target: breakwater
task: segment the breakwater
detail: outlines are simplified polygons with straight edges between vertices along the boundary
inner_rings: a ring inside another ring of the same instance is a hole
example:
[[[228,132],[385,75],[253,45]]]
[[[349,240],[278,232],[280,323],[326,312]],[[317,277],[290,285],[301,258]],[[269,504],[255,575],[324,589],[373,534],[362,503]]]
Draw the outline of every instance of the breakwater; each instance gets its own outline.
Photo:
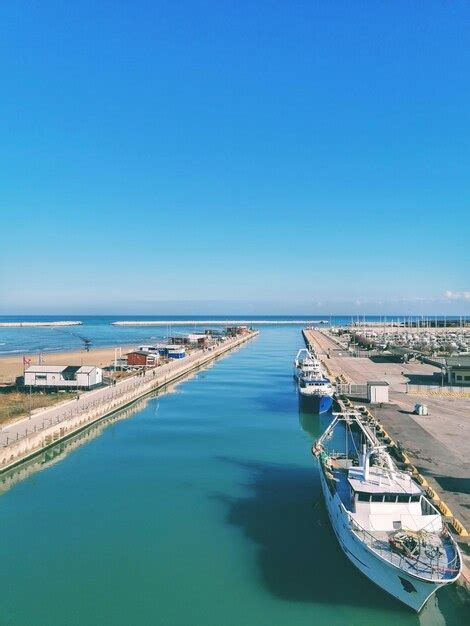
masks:
[[[23,420],[5,427],[0,433],[0,474],[23,462],[39,452],[50,447],[67,438],[106,416],[133,404],[136,400],[177,380],[186,374],[210,362],[258,335],[258,330],[244,335],[223,341],[221,345],[209,350],[198,350],[183,359],[172,362],[119,382],[113,386],[84,393],[78,398],[56,407],[52,407]]]
[[[222,326],[245,325],[287,325],[310,324],[328,324],[328,320],[304,320],[300,319],[296,320],[285,319],[269,320],[242,320],[244,319],[236,320],[231,319],[223,320],[218,320],[208,319],[206,320],[155,320],[117,321],[111,322],[112,325],[119,326],[191,326],[195,325],[202,326],[224,325]]]

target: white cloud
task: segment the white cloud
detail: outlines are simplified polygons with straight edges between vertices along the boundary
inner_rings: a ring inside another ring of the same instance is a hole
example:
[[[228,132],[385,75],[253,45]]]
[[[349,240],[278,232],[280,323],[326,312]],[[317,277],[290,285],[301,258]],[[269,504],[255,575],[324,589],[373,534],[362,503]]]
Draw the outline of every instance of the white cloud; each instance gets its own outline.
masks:
[[[447,290],[444,294],[444,298],[448,300],[470,300],[470,291],[455,291]]]

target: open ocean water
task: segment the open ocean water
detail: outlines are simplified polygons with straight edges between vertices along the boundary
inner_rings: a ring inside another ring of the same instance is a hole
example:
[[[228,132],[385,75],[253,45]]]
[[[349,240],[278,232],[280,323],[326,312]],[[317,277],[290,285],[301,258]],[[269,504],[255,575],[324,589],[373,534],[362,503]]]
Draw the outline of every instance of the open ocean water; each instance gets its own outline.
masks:
[[[90,339],[93,347],[103,347],[157,341],[170,333],[174,334],[203,329],[205,327],[195,325],[181,326],[125,327],[112,325],[112,321],[123,320],[181,320],[237,320],[244,319],[257,320],[325,320],[334,325],[348,325],[354,317],[348,316],[331,316],[327,317],[317,316],[253,316],[241,314],[236,316],[216,316],[212,315],[200,316],[104,316],[0,316],[0,322],[39,321],[65,321],[69,320],[82,321],[83,325],[67,327],[0,328],[0,356],[28,353],[32,354],[82,349],[83,345],[82,338]],[[381,321],[385,318],[376,316],[365,316],[366,321]],[[386,319],[406,319],[391,316]],[[218,325],[213,328],[224,328]],[[266,327],[261,325],[261,329]]]
[[[328,422],[328,417],[301,412],[292,375],[292,361],[297,349],[303,346],[299,327],[271,326],[261,328],[260,336],[177,386],[172,393],[150,399],[132,415],[109,425],[101,434],[0,495],[1,626],[96,626],[100,625],[207,626],[365,626],[468,625],[468,612],[456,601],[454,589],[443,589],[418,617],[374,586],[349,563],[336,542],[325,512],[316,465],[310,453],[311,444]],[[111,345],[122,330],[103,328],[102,317],[96,323],[70,330],[92,334],[97,345]],[[25,344],[56,345],[28,329],[17,329],[10,337],[21,331]],[[123,343],[130,341],[135,329],[125,329]],[[155,336],[161,329],[137,329]]]

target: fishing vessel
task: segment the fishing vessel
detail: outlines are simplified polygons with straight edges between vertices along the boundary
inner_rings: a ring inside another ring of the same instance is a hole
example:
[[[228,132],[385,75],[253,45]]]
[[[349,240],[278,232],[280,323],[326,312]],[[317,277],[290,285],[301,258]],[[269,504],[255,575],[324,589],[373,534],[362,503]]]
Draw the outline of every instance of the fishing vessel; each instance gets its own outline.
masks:
[[[441,515],[409,473],[399,470],[384,446],[380,445],[373,432],[358,413],[338,413],[324,433],[312,447],[312,451],[319,461],[322,488],[331,524],[341,547],[351,562],[374,583],[403,603],[419,612],[430,597],[440,588],[455,581],[461,573],[461,557],[457,546],[444,523]]]
[[[334,388],[329,379],[323,374],[318,375],[314,374],[303,374],[298,380],[298,389],[303,399],[308,401],[312,408],[312,412],[320,414],[329,411],[333,402]]]
[[[298,379],[303,376],[308,375],[323,376],[323,370],[320,361],[308,350],[304,348],[299,350],[294,361],[294,376]]]

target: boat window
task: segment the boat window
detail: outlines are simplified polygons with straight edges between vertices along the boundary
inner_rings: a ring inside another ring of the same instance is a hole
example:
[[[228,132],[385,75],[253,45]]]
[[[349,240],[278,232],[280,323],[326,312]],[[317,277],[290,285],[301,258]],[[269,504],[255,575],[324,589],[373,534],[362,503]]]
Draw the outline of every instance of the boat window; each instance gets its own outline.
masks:
[[[397,500],[400,503],[408,503],[410,499],[409,495],[398,495]]]
[[[418,502],[420,500],[420,496],[419,494],[417,495],[412,495],[411,498],[411,502]]]
[[[384,501],[387,502],[396,502],[396,497],[395,495],[387,494],[384,497]]]
[[[359,492],[358,495],[358,499],[359,501],[368,502],[370,501],[370,494],[361,492]]]
[[[371,499],[372,502],[382,502],[383,500],[383,495],[381,494],[372,494]]]

